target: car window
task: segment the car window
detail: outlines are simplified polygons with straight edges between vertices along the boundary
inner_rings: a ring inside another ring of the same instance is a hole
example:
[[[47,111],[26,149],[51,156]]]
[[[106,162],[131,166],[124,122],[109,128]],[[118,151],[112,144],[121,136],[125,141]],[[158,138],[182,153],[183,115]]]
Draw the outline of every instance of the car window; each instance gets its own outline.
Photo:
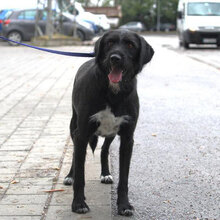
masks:
[[[47,19],[47,11],[43,10],[45,11],[42,11],[41,20],[42,20],[46,21]],[[52,13],[52,19],[55,20],[57,15],[56,11],[53,10]]]
[[[11,15],[12,11],[10,10],[1,10],[0,13],[0,19],[6,19]]]
[[[135,22],[131,22],[127,23],[127,26],[134,26],[135,24]]]
[[[5,14],[5,19],[9,18],[11,15],[13,11],[7,11]]]
[[[130,25],[132,26],[136,25],[136,22],[131,22]]]
[[[0,10],[0,19],[4,19],[4,15],[3,10]]]
[[[67,22],[71,20],[67,17],[63,15],[61,15],[59,19],[63,22]]]
[[[43,21],[47,20],[47,12],[46,11],[42,11],[42,16],[41,20],[45,20]]]
[[[23,11],[19,14],[18,19],[25,20],[35,20],[36,14],[36,10],[30,10],[26,11]]]

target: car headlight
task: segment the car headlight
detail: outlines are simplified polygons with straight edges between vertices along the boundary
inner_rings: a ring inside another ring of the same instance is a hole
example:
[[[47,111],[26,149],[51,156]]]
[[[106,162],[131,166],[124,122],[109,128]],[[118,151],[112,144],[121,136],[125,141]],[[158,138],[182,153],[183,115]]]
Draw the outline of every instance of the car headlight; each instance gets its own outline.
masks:
[[[199,30],[198,26],[190,26],[189,29],[189,31],[194,32]]]

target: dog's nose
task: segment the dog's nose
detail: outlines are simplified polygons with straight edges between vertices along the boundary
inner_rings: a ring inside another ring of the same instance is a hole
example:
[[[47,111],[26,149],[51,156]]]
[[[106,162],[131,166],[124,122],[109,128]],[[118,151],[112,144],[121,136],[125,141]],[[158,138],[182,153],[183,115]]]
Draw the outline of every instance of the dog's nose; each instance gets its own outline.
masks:
[[[115,64],[120,62],[122,59],[122,57],[118,54],[112,54],[110,57],[110,61]]]

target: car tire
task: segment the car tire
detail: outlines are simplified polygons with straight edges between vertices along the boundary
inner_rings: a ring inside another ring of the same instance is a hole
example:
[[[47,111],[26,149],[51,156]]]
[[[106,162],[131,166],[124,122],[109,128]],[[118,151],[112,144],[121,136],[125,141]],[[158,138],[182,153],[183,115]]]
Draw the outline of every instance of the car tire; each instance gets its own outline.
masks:
[[[8,39],[21,43],[22,39],[22,36],[20,32],[16,31],[11,31],[7,36]],[[9,41],[9,43],[8,41],[9,45],[13,46],[17,46],[20,44],[14,43]]]
[[[85,41],[85,35],[81,30],[77,30],[77,36],[81,41]]]

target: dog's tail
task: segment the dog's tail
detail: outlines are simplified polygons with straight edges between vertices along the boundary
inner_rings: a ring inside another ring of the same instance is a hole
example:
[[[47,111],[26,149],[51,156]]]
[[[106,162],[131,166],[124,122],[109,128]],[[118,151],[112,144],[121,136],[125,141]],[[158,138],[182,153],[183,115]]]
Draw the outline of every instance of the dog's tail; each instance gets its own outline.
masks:
[[[97,145],[98,139],[99,138],[95,135],[91,136],[89,140],[89,144],[93,152],[93,154]]]

